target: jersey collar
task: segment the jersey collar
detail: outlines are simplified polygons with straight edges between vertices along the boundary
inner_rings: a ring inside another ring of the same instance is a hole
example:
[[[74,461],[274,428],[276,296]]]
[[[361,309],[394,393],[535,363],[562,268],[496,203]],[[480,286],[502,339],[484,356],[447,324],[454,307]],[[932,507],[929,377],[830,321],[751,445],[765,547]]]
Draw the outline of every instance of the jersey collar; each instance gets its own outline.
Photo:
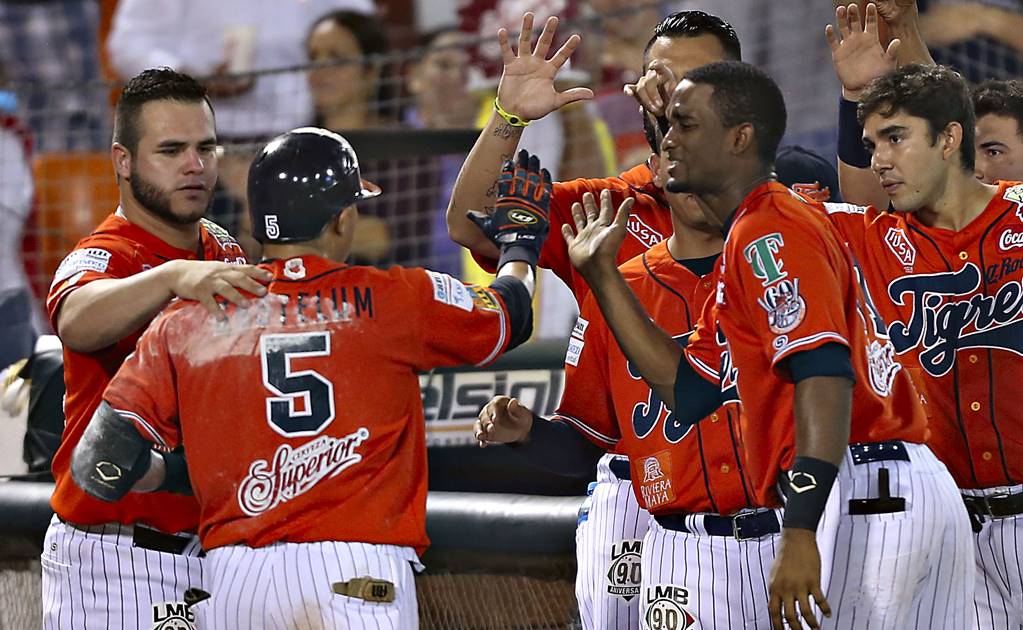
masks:
[[[788,194],[790,190],[782,184],[775,180],[770,180],[758,186],[751,191],[725,221],[722,227],[722,232],[726,239],[731,229],[737,221],[749,211],[755,207],[754,201],[767,194],[782,192]]]
[[[119,205],[114,213],[98,228],[96,232],[115,232],[139,243],[156,256],[165,260],[184,259],[188,260],[205,259],[207,253],[210,249],[208,241],[213,238],[207,233],[204,225],[200,224],[201,252],[177,248],[171,245],[137,225],[128,220]]]

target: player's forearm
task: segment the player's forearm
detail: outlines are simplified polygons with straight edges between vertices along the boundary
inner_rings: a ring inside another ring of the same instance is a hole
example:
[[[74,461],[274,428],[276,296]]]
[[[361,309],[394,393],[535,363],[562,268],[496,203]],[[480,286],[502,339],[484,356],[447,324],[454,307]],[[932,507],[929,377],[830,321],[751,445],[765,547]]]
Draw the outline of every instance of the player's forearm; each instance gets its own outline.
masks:
[[[903,66],[910,63],[916,63],[926,65],[936,65],[929,52],[919,27],[919,15],[915,6],[905,11],[903,16],[897,21],[889,25],[888,34],[889,40],[898,39],[902,42],[897,54],[898,65]],[[883,46],[887,47],[888,42],[883,42]]]
[[[682,349],[669,334],[660,328],[653,322],[627,284],[616,267],[587,279],[605,319],[619,346],[633,366],[637,368],[644,379],[670,410],[674,410],[676,405],[674,387],[678,364],[682,357]]]
[[[155,268],[126,278],[98,280],[72,292],[66,297],[58,315],[57,332],[64,345],[77,352],[91,352],[110,346],[147,323],[163,308],[172,297],[170,277],[175,271],[175,262],[171,261]]]
[[[797,457],[810,457],[839,466],[849,443],[853,382],[846,377],[834,376],[814,376],[797,382],[795,386],[794,402],[795,424],[795,444]]]
[[[523,128],[511,126],[494,111],[461,168],[452,192],[446,215],[449,236],[456,242],[476,253],[496,259],[499,253],[497,248],[467,217],[468,211],[487,212],[493,207],[497,197],[496,184],[504,161],[515,155]]]
[[[132,492],[144,493],[156,491],[165,481],[166,473],[166,469],[163,457],[160,453],[154,451],[150,451],[150,464],[148,469],[144,475],[137,481],[131,489]]]
[[[535,268],[523,261],[513,261],[501,266],[497,273],[497,277],[511,277],[520,281],[524,286],[531,297],[535,294]]]

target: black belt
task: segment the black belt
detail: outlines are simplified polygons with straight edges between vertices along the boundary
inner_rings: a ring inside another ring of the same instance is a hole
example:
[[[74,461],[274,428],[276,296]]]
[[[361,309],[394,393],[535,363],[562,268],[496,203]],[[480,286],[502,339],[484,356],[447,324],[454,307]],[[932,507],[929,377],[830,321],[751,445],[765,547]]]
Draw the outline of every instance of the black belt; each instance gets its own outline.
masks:
[[[901,441],[885,441],[878,442],[850,444],[849,448],[854,464],[862,464],[880,461],[911,461],[905,444]]]
[[[628,459],[612,459],[608,461],[608,466],[611,472],[621,481],[630,481],[631,479],[630,464]]]
[[[739,540],[754,539],[769,534],[779,533],[781,529],[777,515],[773,510],[759,512],[741,513],[731,516],[721,516],[708,514],[703,516],[703,522],[704,528],[709,535],[733,537]],[[698,533],[686,526],[685,521],[687,515],[683,514],[655,515],[655,520],[666,529],[691,533]]]
[[[969,512],[977,516],[994,517],[1008,517],[1023,514],[1023,492],[1014,495],[994,496],[972,496],[962,495],[963,500]]]
[[[150,550],[178,555],[182,555],[187,547],[193,540],[193,536],[169,534],[143,526],[135,525],[133,529],[132,542],[133,546]]]

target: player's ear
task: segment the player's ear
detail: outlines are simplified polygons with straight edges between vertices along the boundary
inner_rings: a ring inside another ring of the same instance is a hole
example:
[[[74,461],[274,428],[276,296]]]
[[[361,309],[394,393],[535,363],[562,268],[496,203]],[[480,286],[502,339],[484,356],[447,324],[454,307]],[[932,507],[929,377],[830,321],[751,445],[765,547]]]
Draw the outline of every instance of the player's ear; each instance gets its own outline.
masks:
[[[959,123],[954,121],[949,123],[939,135],[938,140],[941,144],[943,159],[947,160],[959,150],[962,144],[963,138],[963,126]]]
[[[130,179],[132,155],[126,147],[120,143],[114,142],[111,147],[111,157],[115,173],[120,179]]]
[[[754,128],[751,123],[745,122],[732,128],[730,132],[731,136],[731,149],[733,154],[737,155],[742,154],[748,151],[755,151],[755,146],[756,140]]]
[[[657,153],[651,153],[647,161],[647,165],[652,174],[652,180],[655,186],[663,189],[666,183],[660,172],[661,158]]]

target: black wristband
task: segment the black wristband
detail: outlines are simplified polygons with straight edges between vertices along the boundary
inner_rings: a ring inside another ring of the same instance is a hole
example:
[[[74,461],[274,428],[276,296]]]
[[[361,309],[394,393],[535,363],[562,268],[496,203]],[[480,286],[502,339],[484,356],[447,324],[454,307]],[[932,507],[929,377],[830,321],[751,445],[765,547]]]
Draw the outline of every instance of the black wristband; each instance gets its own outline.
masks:
[[[782,485],[786,498],[783,521],[783,527],[804,529],[816,531],[838,472],[838,467],[826,461],[809,457],[795,457],[792,469],[783,475]]]
[[[177,494],[192,495],[193,491],[190,481],[186,461],[183,453],[178,451],[167,453],[161,453],[165,466],[165,476],[163,481],[155,491],[176,493]]]
[[[502,246],[500,255],[497,266],[498,271],[505,263],[518,261],[525,262],[535,269],[539,256],[539,248],[521,244],[522,243],[514,243]]]
[[[857,111],[858,103],[841,98],[839,108],[838,143],[837,149],[839,159],[844,163],[857,168],[869,168],[871,161],[871,156],[863,145],[863,128],[857,117]]]

